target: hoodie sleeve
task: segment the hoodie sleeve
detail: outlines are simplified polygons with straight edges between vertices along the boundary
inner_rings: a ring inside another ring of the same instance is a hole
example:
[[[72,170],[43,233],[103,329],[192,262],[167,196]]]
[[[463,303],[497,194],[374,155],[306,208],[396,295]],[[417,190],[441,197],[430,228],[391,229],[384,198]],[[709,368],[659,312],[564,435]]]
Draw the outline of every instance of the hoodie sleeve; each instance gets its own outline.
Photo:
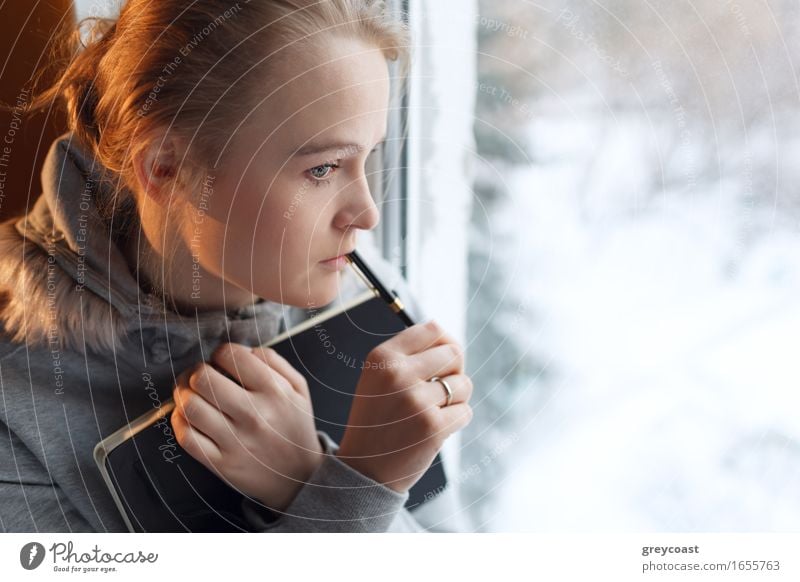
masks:
[[[19,438],[0,421],[0,533],[21,532],[91,532],[95,530],[78,512],[59,486],[54,483],[47,472]]]
[[[323,448],[324,456],[322,462],[284,512],[275,512],[248,498],[243,501],[244,515],[255,531],[283,533],[304,532],[421,532],[426,531],[404,507],[410,493],[399,493],[386,486],[375,481],[354,469],[335,456],[338,446],[325,432],[317,430]]]
[[[0,533],[17,532],[67,532],[74,533],[95,531],[77,511],[58,486],[44,483],[27,483],[17,480],[0,479]]]

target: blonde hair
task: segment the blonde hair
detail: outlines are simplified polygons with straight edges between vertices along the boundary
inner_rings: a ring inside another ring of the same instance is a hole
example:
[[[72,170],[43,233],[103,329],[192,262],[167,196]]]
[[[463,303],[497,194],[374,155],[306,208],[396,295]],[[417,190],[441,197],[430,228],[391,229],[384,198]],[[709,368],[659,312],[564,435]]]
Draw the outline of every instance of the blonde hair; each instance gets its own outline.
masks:
[[[272,64],[295,51],[330,38],[354,38],[381,49],[388,60],[399,62],[397,79],[404,80],[408,69],[409,33],[401,18],[390,14],[382,0],[240,0],[234,3],[217,0],[128,0],[116,21],[96,19],[85,45],[80,24],[66,44],[70,54],[57,82],[34,99],[28,111],[42,108],[59,98],[66,107],[69,128],[117,183],[110,200],[96,200],[106,220],[118,222],[125,232],[136,224],[135,204],[129,189],[136,184],[132,159],[148,146],[147,137],[165,129],[186,139],[188,150],[176,180],[187,184],[196,192],[203,179],[203,168],[209,168],[223,152],[219,150],[234,125],[230,120],[232,112],[247,111],[263,89]]]

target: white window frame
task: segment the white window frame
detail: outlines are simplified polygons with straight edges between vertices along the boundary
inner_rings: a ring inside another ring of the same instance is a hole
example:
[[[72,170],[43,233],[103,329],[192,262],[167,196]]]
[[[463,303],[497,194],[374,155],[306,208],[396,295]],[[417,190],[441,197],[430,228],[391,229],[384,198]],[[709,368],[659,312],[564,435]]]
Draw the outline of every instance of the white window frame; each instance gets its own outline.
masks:
[[[396,144],[384,157],[392,167],[399,160],[398,171],[390,171],[389,183],[381,191],[382,225],[378,235],[385,257],[399,268],[426,313],[435,319],[465,347],[468,303],[468,237],[472,200],[471,162],[475,151],[473,127],[477,73],[477,37],[475,25],[478,8],[477,0],[396,0],[390,4],[407,12],[413,39],[413,55],[408,89],[401,115],[389,114],[389,141]],[[449,528],[469,530],[469,519],[460,503],[457,478],[460,473],[461,437],[458,433],[445,442],[443,457],[452,492],[447,507],[437,508]],[[401,136],[404,123],[407,130],[404,141],[392,139]]]

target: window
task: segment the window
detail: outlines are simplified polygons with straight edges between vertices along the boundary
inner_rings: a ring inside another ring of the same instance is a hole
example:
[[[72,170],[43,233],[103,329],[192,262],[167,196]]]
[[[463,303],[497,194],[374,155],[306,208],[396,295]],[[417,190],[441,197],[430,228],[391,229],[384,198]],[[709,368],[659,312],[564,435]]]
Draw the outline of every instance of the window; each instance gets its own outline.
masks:
[[[613,4],[482,0],[476,6],[469,2],[411,2],[411,21],[421,45],[412,91],[408,191],[409,277],[428,307],[467,342],[469,370],[475,382],[473,423],[460,435],[459,489],[474,529],[508,531],[654,530],[659,531],[774,531],[795,529],[800,515],[800,439],[794,357],[800,333],[800,210],[796,156],[800,121],[797,80],[797,3],[691,3],[622,1]],[[474,147],[464,129],[474,101]]]

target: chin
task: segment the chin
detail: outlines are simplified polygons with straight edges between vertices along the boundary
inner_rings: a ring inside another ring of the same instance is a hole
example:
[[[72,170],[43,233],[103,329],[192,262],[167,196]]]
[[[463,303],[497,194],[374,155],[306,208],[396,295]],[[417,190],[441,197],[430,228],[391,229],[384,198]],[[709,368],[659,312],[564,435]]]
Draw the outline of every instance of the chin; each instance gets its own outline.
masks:
[[[306,301],[309,307],[315,307],[320,308],[325,307],[334,301],[338,294],[338,288],[334,287],[331,291],[324,289],[316,289],[308,296]]]
[[[339,293],[338,278],[337,281],[315,281],[310,284],[290,294],[284,294],[282,301],[284,304],[307,309],[310,308],[324,308],[335,300]]]

